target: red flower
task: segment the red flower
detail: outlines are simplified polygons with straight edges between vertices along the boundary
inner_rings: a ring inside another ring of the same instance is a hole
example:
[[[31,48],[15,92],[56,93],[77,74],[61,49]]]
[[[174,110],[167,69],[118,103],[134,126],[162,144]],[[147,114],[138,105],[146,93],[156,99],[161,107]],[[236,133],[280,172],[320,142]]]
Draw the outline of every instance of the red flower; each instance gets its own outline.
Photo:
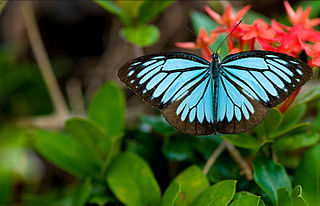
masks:
[[[304,12],[301,6],[298,7],[296,12],[294,12],[294,11],[288,2],[289,1],[284,1],[284,5],[288,16],[290,21],[293,25],[298,24],[300,24],[307,28],[310,28],[316,26],[320,24],[320,18],[310,20],[309,17],[311,11],[311,7],[307,7],[305,11]]]
[[[178,47],[190,49],[201,49],[202,55],[203,58],[209,61],[211,60],[211,50],[207,47],[210,45],[217,39],[218,35],[219,34],[215,32],[211,32],[211,36],[210,37],[204,28],[200,28],[199,34],[197,39],[196,42],[197,43],[191,42],[177,42],[174,44]]]
[[[294,56],[298,56],[303,48],[303,44],[308,41],[312,42],[316,42],[320,41],[320,32],[314,31],[314,29],[312,28],[307,28],[305,27],[301,24],[296,24],[291,27],[285,26],[279,23],[274,20],[272,20],[272,27],[277,34],[277,41],[281,43],[280,44],[275,51],[286,53],[288,53]]]
[[[205,6],[205,9],[208,14],[218,23],[221,25],[225,25],[229,28],[231,24],[235,22],[239,22],[246,13],[251,7],[251,5],[248,5],[243,8],[240,10],[235,14],[232,13],[232,9],[230,4],[228,4],[222,16],[217,13],[210,8],[209,6]]]
[[[312,67],[319,67],[320,65],[320,42],[318,42],[313,45],[308,44],[304,44],[304,48],[308,56],[312,57],[309,62],[309,65]]]
[[[242,37],[241,36],[242,40],[248,41],[251,40],[252,42],[249,49],[254,50],[254,41],[257,40],[257,41],[264,50],[265,48],[264,49],[265,44],[263,43],[268,42],[272,42],[276,36],[276,32],[271,28],[271,26],[266,23],[261,19],[258,19],[254,21],[252,25],[247,25],[245,24],[241,25],[241,28],[246,31]]]

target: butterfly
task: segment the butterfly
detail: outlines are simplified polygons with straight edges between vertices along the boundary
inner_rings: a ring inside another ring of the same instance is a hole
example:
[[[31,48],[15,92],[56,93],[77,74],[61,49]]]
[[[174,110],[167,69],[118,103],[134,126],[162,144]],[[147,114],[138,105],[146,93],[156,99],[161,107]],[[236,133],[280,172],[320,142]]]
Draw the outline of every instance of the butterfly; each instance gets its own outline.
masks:
[[[228,55],[221,61],[218,53],[214,52],[211,57],[211,62],[192,54],[181,52],[169,52],[153,54],[139,57],[130,61],[120,68],[117,75],[129,88],[145,101],[154,107],[160,109],[165,119],[175,128],[185,133],[196,135],[208,135],[214,133],[232,134],[248,131],[262,121],[268,113],[269,109],[281,103],[313,76],[313,71],[307,64],[296,58],[283,53],[255,50]]]

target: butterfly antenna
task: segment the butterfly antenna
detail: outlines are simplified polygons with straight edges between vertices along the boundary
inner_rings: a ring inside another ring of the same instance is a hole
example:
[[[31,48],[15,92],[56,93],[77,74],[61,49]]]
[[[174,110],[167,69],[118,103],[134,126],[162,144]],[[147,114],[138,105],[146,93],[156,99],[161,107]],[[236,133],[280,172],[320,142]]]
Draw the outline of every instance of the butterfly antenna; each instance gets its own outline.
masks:
[[[240,24],[242,22],[242,18],[237,24],[227,36],[220,44],[217,49],[215,53],[219,52],[217,53],[219,53],[221,49],[222,48],[220,48],[223,44],[229,37],[233,32]]]
[[[212,53],[214,53],[212,49],[210,48],[208,44],[207,44],[200,38],[199,38],[204,45],[205,45],[210,49]],[[196,34],[190,29],[187,27],[185,27],[188,31],[192,33],[196,38],[198,38]]]

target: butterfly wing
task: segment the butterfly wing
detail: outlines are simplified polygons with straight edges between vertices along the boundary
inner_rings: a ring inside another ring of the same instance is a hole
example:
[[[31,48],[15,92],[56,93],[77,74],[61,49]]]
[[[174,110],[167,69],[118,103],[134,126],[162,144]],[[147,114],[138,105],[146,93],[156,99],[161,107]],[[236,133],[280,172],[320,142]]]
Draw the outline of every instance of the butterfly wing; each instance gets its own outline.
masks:
[[[270,108],[277,105],[286,99],[312,77],[313,72],[311,68],[305,63],[296,58],[280,53],[265,51],[250,51],[248,52],[243,52],[227,56],[221,63],[221,72],[218,79],[217,106],[217,131],[223,133],[240,133],[248,130],[260,123],[266,116]]]
[[[190,134],[211,134],[213,131],[213,95],[212,90],[213,81],[209,74],[209,62],[197,56],[191,54],[179,52],[168,52],[148,55],[137,58],[129,62],[119,69],[118,76],[121,81],[125,83],[128,87],[144,100],[153,106],[161,110],[166,120],[177,129]]]

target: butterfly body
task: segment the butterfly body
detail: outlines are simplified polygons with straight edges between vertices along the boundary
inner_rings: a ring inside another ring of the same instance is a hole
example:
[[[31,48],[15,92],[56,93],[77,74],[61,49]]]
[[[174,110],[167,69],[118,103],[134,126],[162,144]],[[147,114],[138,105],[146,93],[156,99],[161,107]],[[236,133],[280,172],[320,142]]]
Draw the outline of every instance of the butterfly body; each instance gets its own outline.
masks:
[[[176,128],[186,133],[198,135],[208,135],[216,132],[223,133],[236,133],[245,132],[261,122],[265,117],[271,107],[279,104],[310,79],[313,73],[311,68],[300,60],[282,53],[263,51],[247,51],[229,55],[221,61],[219,56],[216,52],[211,56],[212,60],[209,62],[195,55],[181,52],[170,52],[147,55],[133,59],[119,69],[118,76],[128,87],[144,100],[153,106],[161,110],[163,115],[168,122]]]

